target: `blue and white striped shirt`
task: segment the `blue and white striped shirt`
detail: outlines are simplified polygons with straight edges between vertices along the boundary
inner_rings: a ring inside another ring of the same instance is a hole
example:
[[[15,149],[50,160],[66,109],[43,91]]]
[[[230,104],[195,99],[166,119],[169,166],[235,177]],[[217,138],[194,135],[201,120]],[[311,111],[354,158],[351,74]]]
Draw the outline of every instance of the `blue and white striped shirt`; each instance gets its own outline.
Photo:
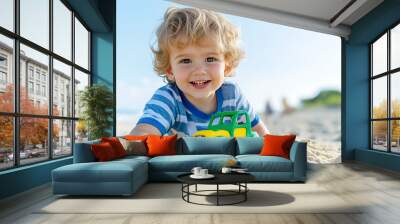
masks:
[[[138,124],[148,124],[157,128],[161,133],[163,135],[167,133],[172,134],[172,129],[180,135],[186,136],[187,135],[192,136],[196,131],[207,129],[212,114],[207,114],[201,111],[194,106],[177,87],[176,84],[172,83],[159,88],[145,106],[143,114],[137,123]],[[217,110],[213,113],[224,111],[233,111],[242,110],[247,111],[250,117],[252,128],[259,123],[259,117],[254,111],[252,107],[242,94],[238,86],[234,83],[225,81],[221,87],[216,91],[217,103]]]

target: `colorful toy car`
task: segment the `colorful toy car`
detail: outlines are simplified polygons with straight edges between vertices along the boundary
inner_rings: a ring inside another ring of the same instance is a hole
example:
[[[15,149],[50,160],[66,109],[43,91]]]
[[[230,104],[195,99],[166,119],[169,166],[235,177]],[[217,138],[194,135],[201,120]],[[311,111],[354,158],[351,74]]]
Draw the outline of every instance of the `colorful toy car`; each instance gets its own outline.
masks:
[[[210,120],[208,125],[208,129],[198,131],[191,136],[198,137],[253,137],[254,135],[251,129],[251,124],[249,116],[246,111],[228,111],[224,112],[218,112],[212,116]]]

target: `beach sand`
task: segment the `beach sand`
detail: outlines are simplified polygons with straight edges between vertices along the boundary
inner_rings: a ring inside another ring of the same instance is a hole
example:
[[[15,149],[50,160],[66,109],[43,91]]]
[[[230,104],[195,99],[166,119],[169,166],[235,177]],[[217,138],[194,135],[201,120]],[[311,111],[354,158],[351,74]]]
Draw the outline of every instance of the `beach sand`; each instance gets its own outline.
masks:
[[[307,142],[307,159],[309,163],[326,164],[341,163],[341,126],[340,107],[319,107],[317,108],[310,108],[297,110],[290,113],[277,113],[266,116],[267,115],[260,115],[262,119],[272,134],[281,135],[291,133],[297,135],[296,140]]]

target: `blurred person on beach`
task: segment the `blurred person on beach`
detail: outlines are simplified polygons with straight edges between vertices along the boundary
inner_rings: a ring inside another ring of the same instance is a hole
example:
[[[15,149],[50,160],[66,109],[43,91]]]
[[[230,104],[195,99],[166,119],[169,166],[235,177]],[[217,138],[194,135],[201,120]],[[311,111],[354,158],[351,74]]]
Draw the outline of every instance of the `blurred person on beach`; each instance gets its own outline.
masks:
[[[167,9],[162,22],[156,31],[157,45],[152,47],[154,55],[154,69],[160,77],[164,78],[167,84],[158,89],[147,103],[139,120],[130,133],[132,135],[143,135],[152,134],[156,135],[177,134],[181,136],[191,136],[197,131],[207,129],[210,118],[215,112],[244,110],[249,114],[252,128],[259,136],[263,136],[269,132],[259,116],[254,112],[253,108],[244,96],[236,83],[230,82],[224,79],[231,76],[243,56],[243,52],[239,46],[239,34],[238,29],[220,15],[212,11],[194,8],[172,8]]]

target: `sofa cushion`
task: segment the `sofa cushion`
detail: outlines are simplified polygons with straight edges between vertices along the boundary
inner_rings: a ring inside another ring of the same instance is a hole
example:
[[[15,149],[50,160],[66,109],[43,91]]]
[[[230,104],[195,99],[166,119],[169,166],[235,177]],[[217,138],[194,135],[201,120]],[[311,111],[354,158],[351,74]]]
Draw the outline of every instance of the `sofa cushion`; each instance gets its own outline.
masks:
[[[292,172],[293,170],[293,163],[289,160],[282,157],[272,156],[249,155],[239,155],[235,157],[238,161],[241,168],[247,168],[249,172]]]
[[[216,154],[235,155],[235,142],[234,138],[216,137],[183,137],[180,141],[177,148],[177,154],[193,155],[208,154]]]
[[[154,157],[149,160],[149,170],[153,172],[156,171],[160,171],[167,172],[171,171],[178,172],[191,172],[192,167],[202,167],[208,169],[212,172],[216,172],[220,170],[227,162],[227,161],[231,159],[236,159],[230,155],[221,155],[209,154],[207,155],[184,155],[164,156]]]
[[[52,171],[53,175],[53,181],[66,182],[123,182],[132,181],[132,176],[133,172],[142,172],[143,166],[147,166],[147,164],[144,160],[138,159],[120,159],[122,160],[117,160],[105,162],[100,162],[82,163],[72,164],[60,167]],[[142,174],[147,176],[147,172]]]
[[[151,158],[146,156],[132,155],[128,155],[130,156],[126,156],[126,157],[115,160],[112,162],[125,162],[129,163],[133,161],[137,160],[145,162],[149,162],[147,161]]]
[[[259,154],[263,146],[263,137],[240,137],[236,138],[236,140],[237,144],[236,145],[236,155],[253,154]]]

